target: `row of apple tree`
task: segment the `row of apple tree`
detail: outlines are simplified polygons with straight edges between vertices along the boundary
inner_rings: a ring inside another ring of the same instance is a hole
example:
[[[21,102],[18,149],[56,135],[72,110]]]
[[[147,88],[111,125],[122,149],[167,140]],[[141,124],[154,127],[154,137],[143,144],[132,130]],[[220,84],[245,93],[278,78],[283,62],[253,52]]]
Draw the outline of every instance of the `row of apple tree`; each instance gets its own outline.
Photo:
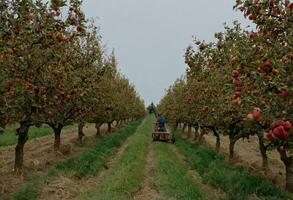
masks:
[[[25,0],[21,1],[7,0],[0,0],[0,125],[4,127],[9,124],[16,123],[20,125],[17,130],[18,142],[15,149],[15,170],[20,171],[23,165],[24,146],[28,138],[28,131],[31,126],[49,125],[55,132],[55,150],[59,150],[61,130],[64,126],[75,123],[79,123],[81,129],[85,122],[94,122],[98,129],[104,122],[110,125],[114,121],[127,121],[142,117],[145,113],[144,104],[129,81],[117,71],[117,63],[114,53],[107,56],[101,43],[101,36],[91,20],[87,20],[81,9],[81,0],[51,0],[50,2]]]
[[[293,159],[292,155],[293,145],[293,84],[293,3],[286,0],[250,0],[240,1],[236,0],[235,8],[241,11],[256,27],[254,31],[243,29],[236,21],[232,27],[225,27],[224,31],[215,34],[215,42],[208,43],[195,39],[194,44],[197,48],[191,46],[186,49],[185,59],[188,69],[185,78],[176,81],[174,85],[169,88],[166,95],[161,101],[158,109],[167,116],[168,120],[175,126],[182,122],[189,127],[189,133],[192,127],[196,128],[199,141],[206,130],[211,131],[217,138],[216,150],[220,145],[220,134],[228,135],[230,142],[230,159],[233,158],[234,146],[238,139],[256,135],[259,140],[259,147],[262,157],[263,167],[268,167],[267,150],[277,149],[286,168],[286,186],[288,190],[293,191]]]

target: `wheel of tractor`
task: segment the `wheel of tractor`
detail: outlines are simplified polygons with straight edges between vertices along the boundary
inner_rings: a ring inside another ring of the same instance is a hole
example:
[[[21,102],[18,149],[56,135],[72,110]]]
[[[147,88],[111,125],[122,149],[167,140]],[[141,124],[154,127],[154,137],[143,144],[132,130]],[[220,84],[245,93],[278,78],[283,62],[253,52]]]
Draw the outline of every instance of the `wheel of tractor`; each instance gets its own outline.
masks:
[[[175,142],[175,138],[172,138],[172,144],[176,143]]]

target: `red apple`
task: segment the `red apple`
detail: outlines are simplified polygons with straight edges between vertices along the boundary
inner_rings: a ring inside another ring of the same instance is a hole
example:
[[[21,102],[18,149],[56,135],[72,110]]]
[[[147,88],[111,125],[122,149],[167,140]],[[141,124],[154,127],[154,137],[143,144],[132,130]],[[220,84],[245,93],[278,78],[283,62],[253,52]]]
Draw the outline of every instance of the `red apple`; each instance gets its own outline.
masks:
[[[286,121],[283,125],[283,127],[287,130],[291,129],[292,127],[292,125],[290,121]]]
[[[37,95],[40,91],[40,89],[37,85],[34,89],[34,90]]]
[[[80,26],[79,26],[75,29],[79,32],[83,32],[85,30]]]
[[[254,112],[252,113],[253,119],[254,120],[256,120],[260,118],[260,113],[258,112]]]
[[[249,19],[253,21],[256,20],[256,16],[255,15],[251,15],[250,14]]]
[[[289,95],[289,90],[287,89],[282,89],[281,91],[281,95],[284,97],[288,97]]]
[[[286,131],[285,130],[283,126],[279,126],[277,127],[273,130],[273,134],[277,137],[282,138],[284,137]]]
[[[254,39],[257,35],[258,34],[254,32],[250,32],[252,33],[249,33],[249,39]]]
[[[271,123],[270,130],[274,130],[278,125],[275,123],[273,123],[272,125]]]
[[[260,115],[261,109],[257,107],[255,107],[253,112],[252,115],[253,120],[257,120],[260,119]]]
[[[236,93],[235,91],[235,96],[238,97],[242,96],[241,95],[241,92],[237,91]]]
[[[274,6],[275,0],[269,0],[269,7],[272,8]]]
[[[66,41],[65,40],[65,38],[63,34],[61,33],[57,35],[56,39],[60,42]]]
[[[48,115],[50,118],[53,117],[53,113],[52,112],[48,112]]]
[[[242,88],[241,86],[237,86],[236,89],[237,92],[239,92],[243,89]]]
[[[284,146],[279,146],[278,145],[277,150],[281,153],[285,152],[285,150]]]
[[[266,68],[270,68],[272,66],[271,62],[267,59],[266,58],[263,62],[263,67]]]
[[[13,88],[13,84],[11,83],[10,83],[6,86],[6,90],[8,93],[12,92]]]

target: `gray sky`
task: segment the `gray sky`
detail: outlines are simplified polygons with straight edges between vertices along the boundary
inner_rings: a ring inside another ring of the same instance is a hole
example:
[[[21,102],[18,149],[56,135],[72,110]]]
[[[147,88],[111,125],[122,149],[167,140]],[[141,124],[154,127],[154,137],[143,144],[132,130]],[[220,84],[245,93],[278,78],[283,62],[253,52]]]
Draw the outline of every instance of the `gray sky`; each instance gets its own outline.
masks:
[[[187,46],[192,43],[192,36],[196,36],[198,39],[209,41],[213,40],[214,33],[223,30],[223,22],[230,24],[236,19],[245,25],[249,24],[244,18],[242,13],[233,11],[234,0],[129,0],[85,0],[84,5],[84,10],[87,16],[96,18],[96,24],[101,27],[101,32],[103,40],[109,51],[114,48],[118,59],[119,67],[122,73],[126,75],[135,86],[138,92],[148,105],[152,100],[157,104],[165,93],[165,89],[169,87],[176,79],[183,75],[186,69],[184,62],[184,51]]]

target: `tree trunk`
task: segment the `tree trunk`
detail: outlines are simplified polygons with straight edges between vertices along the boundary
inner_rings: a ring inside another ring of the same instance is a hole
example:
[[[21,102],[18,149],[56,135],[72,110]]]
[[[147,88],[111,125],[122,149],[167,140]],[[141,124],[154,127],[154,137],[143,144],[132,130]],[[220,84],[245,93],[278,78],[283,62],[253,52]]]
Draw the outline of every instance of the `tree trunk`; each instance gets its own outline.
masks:
[[[100,129],[101,123],[97,123],[95,124],[96,132],[96,137],[100,137],[101,135]]]
[[[204,136],[203,138],[204,134],[205,133],[200,133],[198,139],[199,144],[202,144],[203,140]]]
[[[221,145],[220,141],[220,137],[216,129],[214,128],[213,127],[213,132],[216,138],[216,148],[215,149],[217,153],[220,151],[220,145]]]
[[[198,128],[200,127],[196,126],[193,128],[195,129],[194,134],[194,139],[192,140],[197,141],[199,137],[199,135]]]
[[[55,137],[54,138],[54,151],[58,151],[60,150],[61,136],[61,131],[63,127],[64,126],[59,125],[58,126],[53,128]]]
[[[187,126],[187,125],[185,122],[183,125],[183,126],[182,130],[184,134]]]
[[[107,123],[108,127],[108,133],[111,133],[112,131],[112,123],[110,122]]]
[[[262,164],[263,168],[266,168],[267,170],[268,166],[268,161],[267,152],[266,154],[267,149],[264,143],[264,138],[262,133],[258,133],[257,136],[258,136],[259,144],[259,148],[261,153],[262,159]]]
[[[289,192],[293,193],[293,158],[291,156],[289,157],[288,158],[286,150],[282,151],[279,151],[281,159],[285,165],[286,169],[286,188]]]
[[[23,152],[24,146],[25,144],[28,139],[29,124],[26,122],[20,122],[20,126],[17,130],[18,140],[18,142],[15,148],[15,159],[14,168],[17,173],[22,170],[23,164],[24,150]]]
[[[177,130],[179,125],[178,121],[177,123],[176,121],[175,128],[173,129]]]
[[[216,152],[219,153],[220,151],[221,141],[220,143],[220,138],[221,137],[217,136],[216,141]]]
[[[293,164],[291,163],[290,165],[286,166],[286,188],[289,192],[293,193]]]
[[[197,132],[198,130],[198,140],[197,141],[200,145],[202,143],[204,136],[205,133],[203,129],[202,131],[202,129],[199,125]]]
[[[192,131],[192,127],[189,123],[188,128],[188,132],[187,137],[190,138],[191,136]]]
[[[78,139],[81,144],[83,143],[83,138],[85,135],[83,131],[83,129],[85,125],[85,123],[84,122],[80,122],[78,125]]]
[[[230,142],[229,145],[229,159],[230,161],[233,160],[234,156],[234,150],[235,144],[237,140],[236,141],[233,137],[229,137]]]
[[[5,125],[0,125],[0,135],[4,134],[5,129]]]

